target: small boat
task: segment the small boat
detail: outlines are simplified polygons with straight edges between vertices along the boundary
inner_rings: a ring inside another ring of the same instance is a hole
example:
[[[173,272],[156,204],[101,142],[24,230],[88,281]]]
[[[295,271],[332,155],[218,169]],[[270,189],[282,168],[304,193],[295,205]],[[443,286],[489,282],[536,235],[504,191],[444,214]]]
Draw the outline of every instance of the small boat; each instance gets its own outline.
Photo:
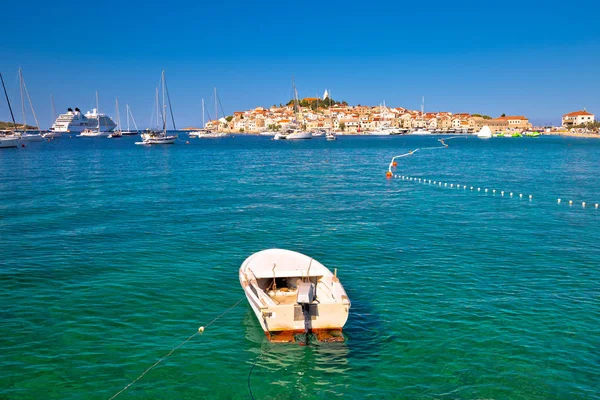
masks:
[[[432,133],[430,131],[420,128],[414,131],[410,132],[410,135],[431,135]]]
[[[312,139],[313,135],[312,136],[311,132],[305,131],[296,130],[292,132],[287,134],[286,137],[287,140],[301,140]]]
[[[116,108],[115,106],[116,113],[117,125],[116,130],[115,130],[106,137],[110,139],[115,138],[120,138],[123,136],[120,121],[120,115],[119,111],[118,98],[116,100]]]
[[[332,141],[337,140],[337,139],[336,135],[332,132],[327,132],[326,135],[326,140],[328,141]]]
[[[211,139],[227,137],[229,136],[227,133],[223,132],[213,132],[209,130],[205,130],[203,131],[194,131],[189,133],[189,137],[191,138],[195,137],[196,138],[200,138]]]
[[[33,133],[21,132],[18,136],[21,141],[34,142],[39,141],[43,141],[43,137],[41,133]]]
[[[282,133],[278,133],[280,132],[276,133],[273,137],[273,140],[284,140],[286,139],[286,135]]]
[[[46,139],[47,138],[58,138],[62,136],[62,133],[60,132],[50,130],[50,131],[47,132],[42,134],[42,137]]]
[[[244,261],[239,270],[239,279],[248,301],[262,328],[269,340],[280,342],[293,342],[297,334],[304,334],[307,342],[310,333],[314,334],[319,341],[343,341],[342,329],[348,318],[351,303],[337,276],[337,270],[333,273],[321,263],[306,255],[293,251],[281,249],[268,249],[253,254]]]
[[[483,139],[488,139],[492,137],[492,133],[490,128],[488,126],[484,126],[477,134],[477,137]]]

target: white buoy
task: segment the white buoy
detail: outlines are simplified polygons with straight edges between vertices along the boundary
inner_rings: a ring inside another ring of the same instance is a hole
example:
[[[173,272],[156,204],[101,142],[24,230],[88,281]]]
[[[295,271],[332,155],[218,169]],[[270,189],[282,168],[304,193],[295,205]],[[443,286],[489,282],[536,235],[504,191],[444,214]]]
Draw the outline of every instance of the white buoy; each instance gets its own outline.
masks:
[[[470,189],[471,190],[475,189],[471,186]]]
[[[573,201],[571,200],[569,200],[569,205],[572,205],[573,203]]]
[[[433,184],[436,184],[436,181],[433,181]]]
[[[558,205],[559,204],[561,203],[561,199],[559,198],[557,201]]]
[[[586,202],[582,202],[582,207],[585,207],[586,206]]]
[[[513,192],[510,192],[510,197],[513,197]]]
[[[488,191],[487,187],[485,190],[486,194]]]
[[[496,192],[495,188],[493,191],[494,195]]]
[[[504,196],[504,191],[501,191],[501,196]]]
[[[444,183],[444,186],[447,187],[447,183]]]
[[[597,209],[599,208],[599,204],[597,202],[595,205],[596,210]]]
[[[521,194],[519,194],[519,197],[522,198],[524,196]]]
[[[431,184],[431,180],[428,180],[428,183]]]
[[[452,184],[450,185],[451,189],[454,185]]]
[[[530,201],[533,197],[532,195],[529,195],[529,196]]]
[[[442,183],[440,182],[438,184],[440,187]]]
[[[205,328],[206,327],[203,326],[199,327],[198,331],[199,333],[203,333],[205,329]]]
[[[477,191],[480,192],[482,190],[479,188],[477,188]]]

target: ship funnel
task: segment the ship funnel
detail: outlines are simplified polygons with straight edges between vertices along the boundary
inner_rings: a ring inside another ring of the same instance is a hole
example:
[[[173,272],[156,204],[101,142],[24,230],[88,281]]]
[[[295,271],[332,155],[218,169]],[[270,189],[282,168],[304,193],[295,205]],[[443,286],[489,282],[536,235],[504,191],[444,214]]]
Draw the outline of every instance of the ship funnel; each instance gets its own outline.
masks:
[[[74,110],[72,108],[68,108],[68,112],[72,112]]]
[[[80,109],[79,108],[75,108],[76,113],[77,112],[80,112]]]

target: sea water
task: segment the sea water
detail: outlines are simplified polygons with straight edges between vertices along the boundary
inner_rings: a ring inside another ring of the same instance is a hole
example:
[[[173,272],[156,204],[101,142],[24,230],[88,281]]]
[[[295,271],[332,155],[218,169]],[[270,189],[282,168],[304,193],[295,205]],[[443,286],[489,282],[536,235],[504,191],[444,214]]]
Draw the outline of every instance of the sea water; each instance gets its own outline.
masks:
[[[241,299],[240,303],[150,371],[117,398],[202,399],[248,399],[251,393],[257,399],[321,398],[478,399],[592,399],[600,396],[600,212],[593,207],[600,201],[600,141],[551,137],[532,138],[452,139],[446,149],[424,150],[400,159],[392,180],[385,177],[391,157],[417,148],[439,145],[435,137],[341,137],[333,143],[320,139],[292,142],[241,136],[216,140],[192,140],[169,146],[134,146],[135,138],[108,139],[64,138],[0,151],[0,399],[108,399],[180,343]],[[275,247],[300,251],[337,270],[352,303],[343,343],[269,344],[244,297],[238,281],[238,266],[253,252]],[[428,179],[424,182],[401,180],[400,175]],[[427,183],[429,179],[449,184],[440,186]]]

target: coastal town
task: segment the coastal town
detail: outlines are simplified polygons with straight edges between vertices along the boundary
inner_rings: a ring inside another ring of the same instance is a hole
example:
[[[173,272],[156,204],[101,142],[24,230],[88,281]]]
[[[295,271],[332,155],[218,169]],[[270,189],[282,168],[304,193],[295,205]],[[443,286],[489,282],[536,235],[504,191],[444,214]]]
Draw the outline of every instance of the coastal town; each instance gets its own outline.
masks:
[[[246,133],[253,134],[271,131],[279,131],[292,124],[300,125],[302,129],[312,131],[318,130],[331,131],[344,134],[368,134],[383,128],[393,128],[397,134],[405,134],[420,130],[424,130],[433,133],[476,133],[487,125],[493,133],[509,133],[529,131],[533,129],[555,131],[581,128],[592,133],[595,127],[595,116],[585,110],[566,113],[562,118],[562,127],[534,127],[527,117],[522,115],[503,115],[496,117],[474,113],[441,111],[437,112],[427,112],[399,107],[389,107],[384,104],[375,106],[357,105],[353,106],[343,102],[333,102],[325,91],[323,98],[303,98],[295,104],[292,100],[286,105],[274,105],[268,108],[260,107],[244,111],[236,111],[232,115],[209,121],[204,125],[204,129],[226,131],[232,133]],[[589,124],[589,129],[584,128]]]

